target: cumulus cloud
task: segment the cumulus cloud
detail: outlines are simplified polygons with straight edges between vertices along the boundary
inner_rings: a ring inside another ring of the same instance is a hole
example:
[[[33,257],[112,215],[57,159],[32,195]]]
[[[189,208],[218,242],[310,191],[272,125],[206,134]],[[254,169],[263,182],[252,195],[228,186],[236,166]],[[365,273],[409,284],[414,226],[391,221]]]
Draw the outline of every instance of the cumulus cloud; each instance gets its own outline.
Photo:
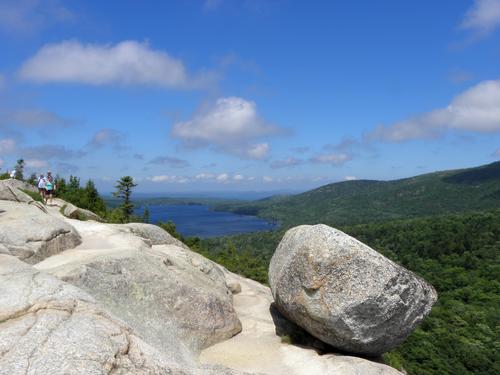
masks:
[[[274,125],[268,123],[259,116],[255,103],[238,97],[220,98],[212,105],[197,114],[190,120],[174,124],[171,131],[172,136],[183,141],[185,145],[193,147],[209,147],[244,158],[255,159],[264,159],[270,151],[268,143],[256,141],[268,137],[273,136],[284,132],[284,130]]]
[[[435,138],[441,136],[446,131],[451,129],[482,133],[492,133],[500,131],[500,79],[481,82],[455,97],[447,107],[433,110],[387,126],[381,125],[366,135],[366,139],[398,142],[416,139]]]
[[[157,176],[147,177],[146,180],[157,183],[163,182],[170,183],[186,183],[190,181],[191,180],[187,177],[183,176],[169,175],[155,175]]]
[[[274,161],[270,163],[270,167],[274,169],[293,167],[299,165],[304,162],[302,161],[304,160],[293,158],[295,157],[290,157],[285,159],[279,160],[274,160]]]
[[[13,152],[16,148],[16,142],[14,139],[8,138],[3,138],[5,139],[0,139],[0,154],[7,154]]]
[[[353,158],[348,153],[344,153],[340,152],[338,153],[327,153],[318,155],[310,159],[310,162],[316,163],[327,164],[338,166],[342,165],[351,160]]]
[[[149,164],[162,165],[168,166],[174,168],[185,168],[190,166],[189,162],[186,160],[180,159],[175,157],[163,156],[159,156],[149,161]]]
[[[241,181],[245,179],[245,177],[244,176],[240,174],[237,174],[233,176],[233,180],[236,181]]]
[[[210,73],[195,78],[189,77],[183,62],[172,57],[165,52],[151,49],[147,43],[140,43],[136,41],[124,41],[114,45],[83,44],[77,41],[65,41],[57,44],[49,44],[44,46],[31,58],[24,63],[19,72],[21,78],[40,83],[54,82],[67,83],[79,83],[93,85],[115,84],[124,85],[142,85],[159,86],[169,88],[196,88],[207,84],[210,79]]]
[[[353,176],[346,176],[345,175],[344,180],[348,181],[352,181],[357,180],[357,177]]]
[[[214,179],[215,177],[215,175],[211,173],[200,173],[196,175],[195,174],[195,179],[198,180],[207,180]]]
[[[500,0],[475,0],[473,6],[467,11],[461,25],[462,28],[471,31],[480,37],[487,36],[500,26]]]
[[[217,181],[220,182],[225,182],[229,180],[230,176],[226,173],[221,173],[223,174],[219,174],[216,178]]]

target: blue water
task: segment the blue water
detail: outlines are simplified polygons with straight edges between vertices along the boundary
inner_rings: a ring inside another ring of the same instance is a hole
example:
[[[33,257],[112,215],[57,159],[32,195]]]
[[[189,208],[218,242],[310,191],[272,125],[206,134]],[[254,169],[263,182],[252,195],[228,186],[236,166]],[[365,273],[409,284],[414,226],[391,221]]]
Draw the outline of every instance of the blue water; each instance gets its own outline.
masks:
[[[277,225],[254,216],[234,214],[229,212],[211,211],[207,205],[149,205],[150,218],[150,222],[154,224],[171,220],[176,224],[177,230],[184,236],[197,236],[203,238],[229,235],[241,233],[273,230]],[[138,207],[135,214],[142,215],[144,207]]]

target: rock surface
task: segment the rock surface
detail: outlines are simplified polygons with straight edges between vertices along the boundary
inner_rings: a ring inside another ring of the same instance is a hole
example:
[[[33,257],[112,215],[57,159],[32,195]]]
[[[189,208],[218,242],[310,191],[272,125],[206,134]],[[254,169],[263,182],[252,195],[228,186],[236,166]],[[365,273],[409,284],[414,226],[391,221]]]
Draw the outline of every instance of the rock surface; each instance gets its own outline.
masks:
[[[234,306],[242,323],[243,329],[241,333],[226,341],[217,344],[206,349],[201,353],[200,360],[205,363],[220,364],[239,370],[271,375],[320,375],[324,374],[345,375],[402,375],[400,372],[388,366],[365,359],[335,354],[320,355],[310,347],[290,345],[283,342],[277,334],[277,318],[270,309],[273,299],[269,288],[249,279],[225,271],[228,283],[238,283],[241,287],[242,291],[234,296]]]
[[[123,231],[127,231],[136,235],[143,238],[150,240],[152,245],[175,245],[189,250],[189,247],[169,234],[168,232],[156,225],[141,223],[130,223],[128,224],[123,224],[115,225],[116,228]]]
[[[34,201],[30,196],[21,190],[27,190],[33,192],[37,192],[36,188],[29,184],[15,179],[7,179],[5,180],[0,180],[0,200],[5,200],[9,201],[29,203]]]
[[[81,238],[74,228],[63,220],[48,214],[35,205],[23,204],[4,200],[0,200],[0,242],[11,254],[28,263],[33,264],[38,262],[50,256],[67,249],[73,248],[81,243]]]
[[[411,272],[396,264],[362,243],[340,231],[325,225],[308,226],[304,225],[289,230],[284,236],[271,260],[269,271],[269,281],[276,304],[281,313],[316,337],[329,344],[344,351],[369,355],[378,355],[393,348],[402,342],[408,336],[430,311],[437,298],[435,290],[422,279]]]
[[[151,248],[139,237],[121,231],[113,226],[87,222],[78,222],[77,227],[84,238],[90,238],[93,246],[104,246],[100,248],[91,248],[86,243],[74,250],[70,250],[46,260],[36,265],[37,269],[48,272],[76,286],[80,287],[96,298],[103,306],[132,326],[148,342],[158,347],[166,348],[170,345],[182,345],[172,342],[170,336],[173,332],[180,337],[189,350],[196,352],[203,348],[232,336],[241,330],[241,325],[232,306],[232,295],[228,288],[223,274],[215,264],[190,250],[173,245],[156,245]],[[112,238],[118,238],[123,242],[114,242]],[[98,228],[105,229],[105,232],[96,232]]]
[[[54,198],[53,202],[56,206],[60,207],[64,216],[72,219],[85,220],[92,220],[100,222],[104,221],[100,216],[89,210],[83,209],[76,206],[59,198]]]
[[[192,364],[179,363],[144,342],[126,325],[96,305],[94,299],[86,293],[49,275],[36,271],[28,265],[8,255],[0,255],[0,375],[69,374],[189,374],[195,373]]]

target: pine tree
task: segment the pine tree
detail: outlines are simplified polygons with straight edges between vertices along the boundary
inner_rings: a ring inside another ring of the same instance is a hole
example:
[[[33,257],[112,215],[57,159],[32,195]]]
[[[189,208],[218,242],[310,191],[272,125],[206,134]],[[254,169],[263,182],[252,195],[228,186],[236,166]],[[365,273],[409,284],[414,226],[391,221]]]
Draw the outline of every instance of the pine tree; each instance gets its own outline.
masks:
[[[124,176],[117,181],[117,185],[114,187],[118,190],[112,194],[115,195],[113,196],[123,199],[123,203],[120,207],[123,213],[124,218],[125,222],[129,222],[130,217],[133,213],[134,206],[130,198],[132,193],[132,189],[138,185],[134,183],[133,177],[129,176]]]
[[[89,178],[85,187],[84,192],[84,198],[87,204],[87,208],[94,212],[98,213],[102,213],[106,210],[104,201],[103,201],[98,192],[93,181]]]
[[[25,162],[23,158],[17,160],[17,163],[15,167],[15,171],[16,173],[15,178],[22,181],[24,178],[23,174],[24,170]]]

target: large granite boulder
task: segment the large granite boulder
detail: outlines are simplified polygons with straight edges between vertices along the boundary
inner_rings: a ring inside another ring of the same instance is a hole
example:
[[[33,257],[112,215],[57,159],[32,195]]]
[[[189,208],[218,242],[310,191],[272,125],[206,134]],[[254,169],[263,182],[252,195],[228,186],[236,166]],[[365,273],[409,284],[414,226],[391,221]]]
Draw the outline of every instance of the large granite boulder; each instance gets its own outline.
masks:
[[[33,264],[62,251],[73,248],[81,243],[81,237],[71,225],[60,219],[49,214],[36,205],[0,200],[0,242],[11,254],[28,263]]]
[[[97,305],[92,297],[78,288],[63,282],[52,276],[36,271],[30,266],[11,256],[0,254],[0,375],[23,375],[48,374],[52,375],[103,374],[196,374],[192,361],[186,362],[179,361],[174,352],[160,352],[137,336],[129,326],[114,317]],[[214,373],[208,370],[203,373]]]
[[[277,307],[282,314],[321,340],[347,352],[369,355],[378,355],[393,348],[402,342],[428,314],[437,298],[434,288],[416,275],[386,258],[371,248],[342,232],[325,225],[303,225],[287,231],[271,260],[269,271],[269,282]]]
[[[174,333],[181,337],[189,352],[195,352],[216,342],[229,338],[241,330],[241,324],[233,308],[231,292],[227,288],[224,275],[215,264],[195,253],[174,245],[162,245],[147,249],[126,248],[89,250],[70,250],[50,258],[36,265],[37,269],[48,272],[76,286],[80,287],[96,298],[105,307],[133,327],[146,341],[163,350],[181,350],[181,343],[172,343],[170,336]]]

